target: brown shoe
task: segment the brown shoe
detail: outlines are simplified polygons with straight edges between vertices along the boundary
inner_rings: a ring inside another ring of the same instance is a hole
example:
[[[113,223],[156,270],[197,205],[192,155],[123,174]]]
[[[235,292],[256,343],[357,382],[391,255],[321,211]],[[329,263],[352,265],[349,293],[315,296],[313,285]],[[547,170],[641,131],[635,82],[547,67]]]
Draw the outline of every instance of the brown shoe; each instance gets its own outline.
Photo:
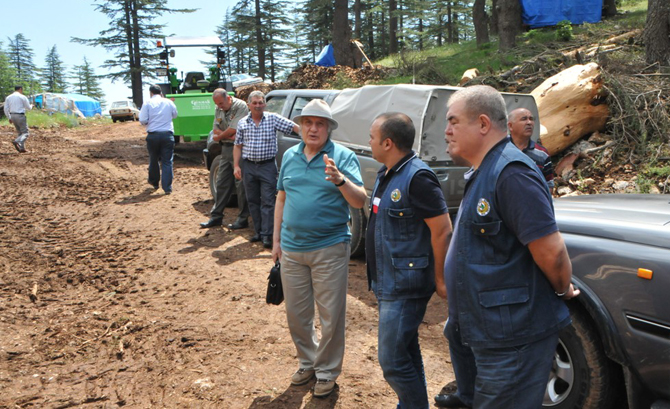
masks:
[[[291,379],[291,385],[298,386],[303,385],[307,383],[314,377],[315,373],[314,369],[299,368],[292,376]]]
[[[317,379],[317,381],[314,387],[314,394],[313,392],[314,397],[323,398],[327,397],[332,393],[334,389],[336,384],[334,380],[321,379]]]

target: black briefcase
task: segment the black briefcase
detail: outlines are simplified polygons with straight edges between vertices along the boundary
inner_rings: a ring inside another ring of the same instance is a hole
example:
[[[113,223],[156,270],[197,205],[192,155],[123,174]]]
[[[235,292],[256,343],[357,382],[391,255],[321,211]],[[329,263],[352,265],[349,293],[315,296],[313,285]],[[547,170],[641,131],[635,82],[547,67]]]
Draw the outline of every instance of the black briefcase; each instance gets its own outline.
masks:
[[[266,297],[266,301],[268,304],[279,305],[283,302],[284,298],[283,289],[281,279],[280,264],[278,260],[275,265],[271,269],[268,278],[268,283]]]

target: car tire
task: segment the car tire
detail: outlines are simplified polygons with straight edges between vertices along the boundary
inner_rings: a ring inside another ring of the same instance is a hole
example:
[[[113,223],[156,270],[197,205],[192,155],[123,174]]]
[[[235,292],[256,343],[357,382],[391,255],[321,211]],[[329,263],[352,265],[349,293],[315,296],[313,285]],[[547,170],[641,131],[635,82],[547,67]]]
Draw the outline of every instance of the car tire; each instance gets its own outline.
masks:
[[[216,198],[216,192],[217,190],[216,185],[218,170],[221,160],[221,156],[219,155],[214,158],[211,164],[209,171],[209,180],[210,190],[212,198]],[[237,207],[237,202],[236,191],[234,191],[225,207]]]
[[[113,123],[116,123],[117,121],[117,119],[116,118],[112,118]]]
[[[621,371],[617,371],[617,366],[607,358],[600,338],[585,311],[573,304],[569,307],[573,325],[563,329],[560,334],[552,368],[543,403],[543,408],[564,409],[611,409],[618,397],[617,392],[623,389],[621,375]]]
[[[350,215],[349,227],[351,232],[351,257],[359,257],[364,255],[365,251],[365,243],[366,219],[363,209],[356,209],[350,206],[349,205]]]
[[[218,170],[220,165],[221,157],[219,154],[212,162],[209,171],[209,181],[210,191],[213,198],[217,197],[216,196],[216,182]]]

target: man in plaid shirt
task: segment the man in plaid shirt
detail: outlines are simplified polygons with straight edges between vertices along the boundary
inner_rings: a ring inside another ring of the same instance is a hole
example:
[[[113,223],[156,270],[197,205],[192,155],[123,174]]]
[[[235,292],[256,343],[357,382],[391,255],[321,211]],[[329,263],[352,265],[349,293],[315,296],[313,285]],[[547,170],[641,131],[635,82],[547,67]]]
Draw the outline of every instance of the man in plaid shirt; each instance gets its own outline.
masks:
[[[234,158],[234,174],[237,179],[242,179],[246,191],[247,199],[254,226],[255,234],[249,241],[254,242],[262,241],[265,248],[272,248],[272,237],[274,226],[274,208],[278,173],[275,158],[277,151],[277,130],[284,133],[299,132],[299,127],[293,122],[277,114],[264,112],[266,106],[264,94],[260,91],[253,91],[248,98],[248,103],[250,114],[242,118],[238,124],[233,154]]]

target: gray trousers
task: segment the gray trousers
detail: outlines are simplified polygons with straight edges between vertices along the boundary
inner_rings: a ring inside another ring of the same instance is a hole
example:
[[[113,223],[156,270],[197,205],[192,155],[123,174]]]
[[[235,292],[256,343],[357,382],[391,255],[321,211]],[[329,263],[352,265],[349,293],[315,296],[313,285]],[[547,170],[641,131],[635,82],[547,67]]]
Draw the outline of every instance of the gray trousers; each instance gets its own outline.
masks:
[[[222,219],[225,207],[231,197],[234,188],[236,189],[239,212],[238,219],[243,220],[247,220],[249,216],[249,208],[247,203],[244,185],[241,180],[236,180],[234,176],[233,148],[233,144],[222,144],[221,158],[217,174],[216,189],[216,195],[213,207],[210,212],[211,219]]]
[[[247,195],[247,200],[252,219],[254,224],[255,234],[265,237],[271,237],[273,234],[274,218],[274,210],[275,204],[278,173],[276,164],[274,160],[263,162],[258,164],[247,160],[242,160],[242,167],[244,187]]]
[[[12,114],[11,117],[12,122],[15,127],[18,135],[14,142],[23,143],[28,138],[29,132],[27,124],[27,120],[25,114]]]
[[[342,242],[326,248],[308,252],[290,252],[282,249],[281,266],[281,277],[284,294],[288,325],[292,339],[296,347],[300,368],[308,369],[313,368],[316,372],[317,379],[336,380],[341,373],[345,347],[345,323],[348,274],[348,264],[350,256],[350,244]],[[321,337],[318,341],[314,324],[315,302],[318,310],[321,327]]]

